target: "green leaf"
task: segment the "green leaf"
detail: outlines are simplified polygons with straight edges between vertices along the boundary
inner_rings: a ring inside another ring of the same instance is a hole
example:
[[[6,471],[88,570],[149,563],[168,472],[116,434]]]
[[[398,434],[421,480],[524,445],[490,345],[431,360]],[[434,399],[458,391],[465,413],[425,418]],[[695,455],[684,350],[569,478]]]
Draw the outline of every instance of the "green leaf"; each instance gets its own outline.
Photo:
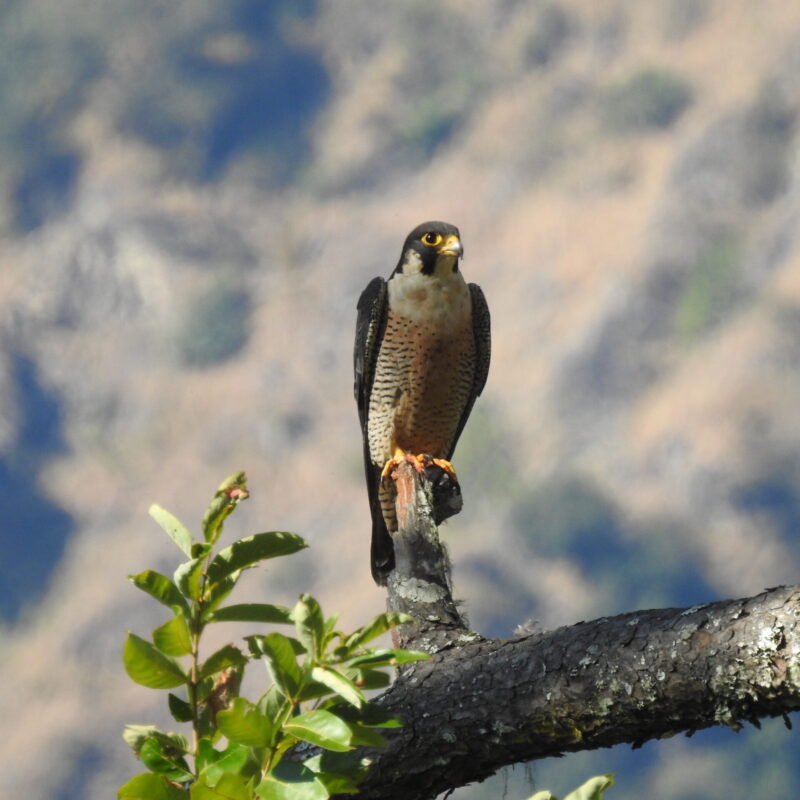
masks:
[[[274,730],[272,721],[244,698],[235,697],[228,709],[218,712],[217,717],[217,722],[219,729],[230,741],[251,747],[266,747],[271,744]]]
[[[181,754],[176,753],[152,736],[146,740],[140,749],[139,756],[144,764],[153,772],[162,775],[170,780],[177,782],[191,781],[194,777],[190,771],[187,763]]]
[[[173,694],[171,692],[168,696],[168,707],[174,719],[178,722],[190,722],[193,718],[192,710],[190,704],[186,701]]]
[[[190,793],[191,800],[252,800],[253,795],[247,784],[247,779],[233,773],[224,773],[212,784],[206,777],[202,777],[191,786]]]
[[[322,644],[325,631],[325,620],[319,603],[309,594],[302,594],[299,599],[292,613],[298,638],[315,661],[320,658],[322,653]]]
[[[234,621],[239,622],[280,623],[289,623],[293,622],[291,609],[287,607],[278,605],[256,603],[232,605],[220,608],[207,615],[207,621],[212,622]]]
[[[117,793],[118,800],[187,800],[189,796],[186,791],[167,782],[163,777],[150,773],[144,773],[135,777],[122,786]]]
[[[218,729],[216,717],[216,713],[209,703],[204,703],[201,707],[197,725],[198,733],[201,737],[213,737],[217,735]],[[204,680],[203,685],[212,682]]]
[[[162,689],[174,688],[186,682],[187,678],[180,664],[173,659],[163,654],[150,643],[133,633],[129,633],[124,646],[123,660],[126,671],[130,678],[136,682],[149,688]]]
[[[370,726],[393,729],[399,728],[403,726],[402,720],[386,711],[384,708],[373,703],[369,703],[359,712],[359,724],[366,726]]]
[[[156,504],[152,504],[149,510],[150,515],[162,528],[185,554],[186,556],[191,557],[192,553],[192,535],[188,530],[175,516],[165,509]]]
[[[386,744],[385,738],[374,728],[361,725],[357,723],[350,723],[351,733],[351,744],[354,746],[359,746],[380,747]]]
[[[171,656],[181,656],[190,654],[192,649],[191,635],[184,616],[179,613],[170,620],[153,631],[152,635],[155,646],[164,653]]]
[[[614,774],[606,774],[591,778],[578,788],[566,796],[564,800],[602,800],[604,791],[614,785]]]
[[[172,608],[188,609],[186,602],[176,585],[168,577],[149,569],[135,575],[128,575],[129,579],[136,587],[149,594],[160,602]]]
[[[312,679],[309,668],[311,664],[303,663],[303,682],[299,692],[294,699],[302,704],[320,699],[324,699],[324,705],[332,705],[342,700],[341,697],[335,694],[329,686],[321,682]],[[314,702],[309,705],[303,707],[318,707],[320,702]]]
[[[360,708],[365,704],[366,699],[362,692],[357,688],[353,682],[335,670],[323,667],[313,667],[311,674],[312,679],[325,685],[332,691],[354,706]]]
[[[343,634],[335,630],[335,627],[338,622],[340,614],[336,613],[325,620],[323,642],[323,650],[327,650],[332,640],[336,637],[342,638]]]
[[[403,624],[408,624],[414,621],[414,617],[398,612],[390,611],[377,616],[368,624],[360,628],[348,637],[345,643],[345,647],[351,652],[356,648],[387,632],[398,625]]]
[[[246,485],[246,476],[244,472],[239,472],[231,475],[220,485],[205,512],[202,523],[202,527],[205,541],[214,544],[218,539],[222,531],[224,521],[241,501],[247,499],[249,492]]]
[[[396,728],[402,727],[402,721],[398,718],[390,714],[383,708],[373,703],[368,703],[362,708],[357,710],[351,707],[339,705],[336,710],[337,715],[341,717],[347,722],[351,724],[356,724],[369,727]]]
[[[258,709],[270,719],[277,724],[279,720],[286,712],[288,701],[277,685],[273,683],[259,700],[257,705]]]
[[[204,678],[209,677],[229,667],[239,667],[244,665],[248,662],[246,656],[235,646],[228,644],[218,650],[207,659],[202,665],[199,670],[199,678]]]
[[[165,732],[152,725],[127,725],[123,732],[123,738],[137,755],[146,741],[153,738],[159,741],[172,752],[176,754],[184,754],[188,752],[188,742],[183,735],[172,732]]]
[[[362,669],[353,670],[354,675],[350,676],[358,688],[364,691],[384,688],[390,685],[391,681],[390,676],[385,672],[375,669]]]
[[[197,702],[202,703],[209,697],[214,688],[214,681],[211,677],[200,680],[197,688],[196,695]]]
[[[216,751],[208,740],[201,740],[199,745],[198,762],[198,768],[202,770],[201,777],[211,786],[215,786],[221,777],[225,774],[243,774],[251,759],[251,750],[248,746],[232,742],[222,751]],[[252,764],[254,771],[258,771],[258,766],[253,759]]]
[[[330,796],[324,785],[312,771],[302,764],[289,761],[282,761],[256,788],[257,796],[263,800],[325,800]]]
[[[211,740],[207,738],[202,737],[198,740],[195,761],[198,773],[203,771],[210,765],[216,762],[222,755],[222,751],[217,751],[214,746]],[[209,785],[214,785],[212,780]],[[234,746],[240,747],[239,744]]]
[[[360,758],[355,753],[341,753],[329,751],[323,751],[317,755],[305,760],[303,764],[317,774],[319,778],[331,795],[346,793],[353,794],[358,792],[358,783],[368,774],[370,761],[368,759]]]
[[[257,658],[263,656],[263,650],[264,642],[271,634],[266,635],[252,635],[244,637],[246,641],[250,644],[250,651],[252,656]],[[276,634],[283,638],[295,656],[306,656],[306,651],[303,645],[295,638],[281,634]]]
[[[302,677],[301,669],[297,663],[295,651],[290,638],[278,633],[271,633],[266,636],[257,638],[259,648],[265,659],[271,677],[274,682],[286,696],[292,697],[298,692]]]
[[[341,774],[324,771],[318,773],[318,778],[323,784],[328,792],[329,796],[345,794],[358,794],[359,790],[358,786],[358,782],[349,776]]]
[[[191,555],[192,559],[202,558],[210,553],[212,549],[212,545],[205,543],[195,542],[192,544]]]
[[[292,698],[297,702],[304,703],[324,698],[330,698],[332,704],[334,696],[338,700],[339,698],[331,694],[331,690],[323,684],[306,677],[304,673],[304,680],[299,692]],[[317,703],[312,706],[317,708]]]
[[[224,578],[214,583],[210,584],[205,593],[204,598],[205,614],[212,614],[218,607],[232,591],[235,587],[243,570],[237,570]]]
[[[200,556],[182,564],[177,568],[174,574],[174,580],[184,597],[195,602],[199,599],[203,567],[205,556]]]
[[[377,668],[381,667],[396,666],[421,660],[426,660],[431,657],[427,654],[422,652],[399,649],[379,649],[355,658],[349,659],[345,662],[347,666],[353,667],[357,666],[362,667]]]
[[[285,733],[302,740],[329,750],[342,752],[351,749],[352,732],[349,725],[337,716],[327,711],[319,709],[306,712],[291,718],[283,727]]]
[[[307,543],[298,535],[286,532],[265,532],[246,537],[221,550],[214,558],[208,567],[208,577],[212,582],[216,582],[235,571],[253,565],[259,561],[285,555],[289,555],[307,547]]]
[[[152,732],[156,730],[155,726],[149,725],[126,725],[123,731],[123,738],[127,744],[131,747],[136,755]]]

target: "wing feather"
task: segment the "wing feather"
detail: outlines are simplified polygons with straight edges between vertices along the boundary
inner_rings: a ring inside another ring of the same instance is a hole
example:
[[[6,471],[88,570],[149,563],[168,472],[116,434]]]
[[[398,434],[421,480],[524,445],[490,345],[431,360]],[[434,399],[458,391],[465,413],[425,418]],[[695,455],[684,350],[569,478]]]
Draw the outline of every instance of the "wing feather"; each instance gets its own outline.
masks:
[[[370,398],[380,344],[384,334],[388,309],[388,290],[386,280],[377,276],[367,285],[358,302],[354,355],[354,390],[362,433],[364,465],[372,522],[371,567],[373,577],[377,583],[384,584],[388,573],[394,568],[394,551],[392,541],[384,520],[378,495],[382,465],[378,467],[371,462],[368,429],[369,422],[368,417]]]
[[[358,302],[354,354],[354,393],[358,408],[362,431],[366,436],[367,412],[379,347],[386,321],[388,291],[386,281],[380,277],[375,277],[367,286],[362,293]]]
[[[472,303],[472,325],[475,344],[475,371],[472,390],[465,406],[446,458],[451,461],[454,450],[470,414],[476,399],[481,393],[486,383],[488,375],[491,355],[491,338],[490,313],[483,292],[477,284],[469,283],[469,287]]]

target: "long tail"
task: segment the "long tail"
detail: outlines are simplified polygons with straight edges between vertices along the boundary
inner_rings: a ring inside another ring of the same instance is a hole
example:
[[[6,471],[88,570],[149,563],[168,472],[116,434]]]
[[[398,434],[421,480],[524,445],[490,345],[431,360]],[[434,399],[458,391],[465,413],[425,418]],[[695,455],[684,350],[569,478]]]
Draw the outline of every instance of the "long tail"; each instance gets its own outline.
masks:
[[[395,519],[395,512],[393,492],[390,488],[383,488],[381,484],[380,469],[375,467],[372,472],[372,479],[369,483],[369,498],[372,521],[371,560],[371,570],[373,578],[378,585],[385,585],[388,574],[394,569],[395,561],[393,542],[387,526],[387,517],[390,523]],[[396,529],[396,522],[392,527]]]

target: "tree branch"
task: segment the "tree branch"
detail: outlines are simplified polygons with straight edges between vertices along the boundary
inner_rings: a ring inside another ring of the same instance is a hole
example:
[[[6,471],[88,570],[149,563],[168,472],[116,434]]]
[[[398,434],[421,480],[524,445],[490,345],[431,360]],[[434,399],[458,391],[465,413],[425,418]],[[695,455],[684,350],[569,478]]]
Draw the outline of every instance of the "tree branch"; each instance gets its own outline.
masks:
[[[461,495],[457,484],[438,467],[430,467],[427,472],[434,480],[422,479],[411,464],[404,462],[392,473],[397,489],[396,505],[399,531],[393,536],[396,566],[387,579],[387,609],[406,613],[418,620],[415,624],[401,626],[397,632],[397,645],[433,654],[457,642],[473,641],[480,638],[469,631],[466,620],[462,618],[452,597],[450,578],[450,562],[438,535],[437,522],[461,510]]]
[[[362,796],[375,799],[428,798],[450,788],[485,779],[504,765],[630,741],[636,746],[649,739],[721,724],[737,728],[743,723],[800,709],[800,587],[774,588],[752,598],[711,603],[686,609],[647,610],[606,618],[510,640],[487,640],[467,630],[449,591],[449,567],[439,545],[431,507],[431,492],[412,470],[402,467],[397,481],[412,484],[399,489],[398,569],[389,578],[389,607],[415,614],[418,622],[399,631],[401,644],[433,653],[432,659],[406,668],[378,702],[405,721],[403,728],[387,731],[388,747],[368,750],[374,766],[362,788]],[[402,498],[411,499],[412,511],[403,507]]]

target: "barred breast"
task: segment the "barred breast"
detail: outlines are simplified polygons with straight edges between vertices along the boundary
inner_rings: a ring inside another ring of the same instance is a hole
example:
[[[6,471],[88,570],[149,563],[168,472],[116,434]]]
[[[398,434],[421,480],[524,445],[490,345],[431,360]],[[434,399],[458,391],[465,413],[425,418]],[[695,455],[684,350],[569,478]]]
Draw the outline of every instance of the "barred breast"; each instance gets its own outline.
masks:
[[[369,407],[368,437],[371,461],[381,467],[393,456],[396,447],[415,454],[424,453],[440,458],[448,457],[461,418],[474,386],[476,351],[470,311],[468,307],[458,320],[431,317],[428,321],[415,320],[394,310],[389,311],[384,335],[378,355]]]

